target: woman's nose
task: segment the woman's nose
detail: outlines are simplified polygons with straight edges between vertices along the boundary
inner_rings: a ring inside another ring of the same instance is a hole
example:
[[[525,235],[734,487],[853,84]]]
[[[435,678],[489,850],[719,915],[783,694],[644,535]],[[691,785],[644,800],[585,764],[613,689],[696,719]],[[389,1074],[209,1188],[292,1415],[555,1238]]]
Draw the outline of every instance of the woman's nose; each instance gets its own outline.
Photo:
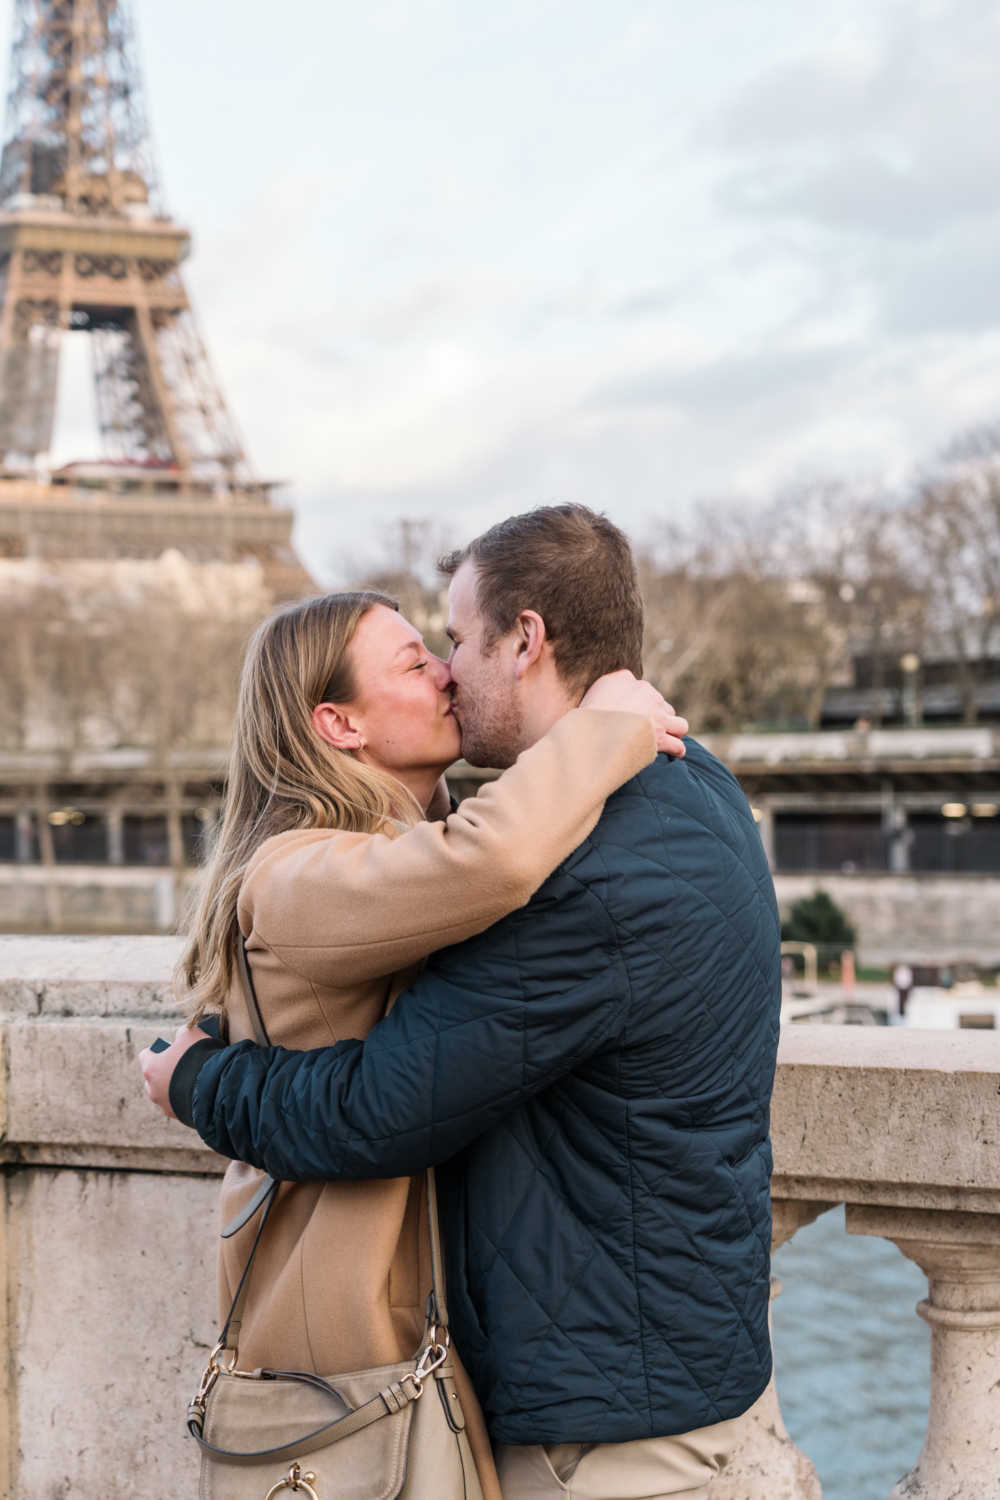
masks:
[[[449,664],[435,656],[431,657],[434,664],[435,681],[439,692],[449,692],[453,684],[451,672]]]

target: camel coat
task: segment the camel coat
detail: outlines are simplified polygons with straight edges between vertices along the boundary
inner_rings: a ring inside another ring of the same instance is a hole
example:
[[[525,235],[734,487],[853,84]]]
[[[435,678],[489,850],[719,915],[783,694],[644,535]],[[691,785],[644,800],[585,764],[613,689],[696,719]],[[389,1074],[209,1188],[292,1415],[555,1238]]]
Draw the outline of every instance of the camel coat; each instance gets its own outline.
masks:
[[[393,827],[375,835],[316,829],[283,833],[262,844],[249,866],[239,897],[238,916],[264,1024],[273,1045],[308,1050],[365,1036],[415,978],[430,952],[470,937],[522,905],[595,826],[606,797],[653,760],[656,746],[649,720],[632,714],[576,709],[565,716],[509,770],[442,822],[425,822],[402,834]],[[423,1175],[412,1179],[287,1183],[281,1186],[258,1251],[240,1342],[240,1367],[300,1369],[328,1375],[410,1359],[420,1343],[431,1276]],[[461,1399],[486,1498],[499,1496],[485,1425],[464,1372],[460,1372]],[[256,1219],[220,1246],[220,1308],[225,1318],[256,1231]],[[259,1171],[234,1161],[223,1180],[221,1218],[225,1224],[247,1203],[261,1180]],[[253,1038],[238,977],[228,999],[229,1035],[234,1042]],[[469,1067],[488,1066],[488,1060],[469,1058]]]

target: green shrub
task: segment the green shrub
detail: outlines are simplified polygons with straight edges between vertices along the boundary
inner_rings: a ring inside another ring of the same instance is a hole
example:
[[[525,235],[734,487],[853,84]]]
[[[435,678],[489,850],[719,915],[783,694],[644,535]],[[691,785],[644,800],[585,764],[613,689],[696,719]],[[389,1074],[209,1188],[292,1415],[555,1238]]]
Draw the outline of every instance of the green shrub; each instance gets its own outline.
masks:
[[[792,906],[788,919],[781,924],[781,936],[784,941],[808,942],[817,945],[836,945],[840,947],[853,947],[855,940],[855,931],[844,913],[824,890],[817,889],[811,896],[801,899]]]

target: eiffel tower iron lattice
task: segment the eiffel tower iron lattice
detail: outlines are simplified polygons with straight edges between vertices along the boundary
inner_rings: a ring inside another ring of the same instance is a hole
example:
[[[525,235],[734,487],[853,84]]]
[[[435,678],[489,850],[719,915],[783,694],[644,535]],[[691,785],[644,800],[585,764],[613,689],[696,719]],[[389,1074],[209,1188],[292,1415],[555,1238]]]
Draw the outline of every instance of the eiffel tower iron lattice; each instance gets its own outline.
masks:
[[[6,473],[27,469],[51,448],[61,335],[65,329],[92,333],[98,417],[107,459],[230,488],[254,486],[239,438],[212,373],[181,278],[180,265],[190,249],[189,233],[162,212],[141,94],[128,0],[16,0],[11,78],[0,178],[0,453]]]

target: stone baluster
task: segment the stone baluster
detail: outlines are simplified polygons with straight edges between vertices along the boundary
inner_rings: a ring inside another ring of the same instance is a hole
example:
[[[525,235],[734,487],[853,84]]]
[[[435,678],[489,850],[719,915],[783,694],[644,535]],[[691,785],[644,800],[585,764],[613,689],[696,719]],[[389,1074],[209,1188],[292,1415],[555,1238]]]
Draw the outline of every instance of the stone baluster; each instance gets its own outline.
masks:
[[[124,818],[122,806],[111,802],[108,808],[106,819],[107,841],[107,860],[110,865],[117,866],[124,864]]]
[[[927,1434],[916,1465],[893,1489],[889,1500],[995,1500],[1000,1492],[1000,1218],[999,1214],[847,1206],[847,1232],[889,1238],[928,1275],[929,1295],[916,1309],[931,1327],[930,1407]]]
[[[821,1500],[821,1486],[813,1464],[793,1443],[781,1417],[773,1371],[768,1386],[748,1414],[745,1429],[739,1445],[725,1469],[714,1480],[711,1487],[711,1500]],[[835,1205],[831,1203],[777,1199],[772,1202],[772,1254],[798,1230]],[[777,1277],[771,1276],[771,1303],[780,1294],[781,1284]]]

